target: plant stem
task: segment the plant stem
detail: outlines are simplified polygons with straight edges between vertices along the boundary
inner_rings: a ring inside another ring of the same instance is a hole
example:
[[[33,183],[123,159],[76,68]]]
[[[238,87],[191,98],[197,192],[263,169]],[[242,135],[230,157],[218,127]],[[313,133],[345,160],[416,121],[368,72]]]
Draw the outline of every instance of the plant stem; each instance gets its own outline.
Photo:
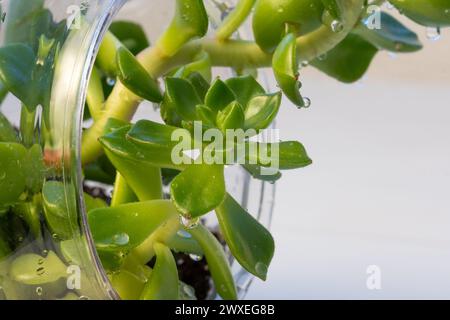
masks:
[[[134,249],[132,251],[130,254],[132,259],[136,259],[140,264],[146,264],[152,259],[155,254],[153,246],[157,242],[165,243],[169,239],[178,232],[180,227],[179,216],[177,215],[169,220],[140,245]]]
[[[217,31],[216,36],[219,41],[224,41],[230,37],[241,25],[249,15],[256,1],[257,0],[240,0],[235,8],[227,17]]]
[[[86,99],[87,104],[92,118],[95,121],[100,118],[103,106],[105,99],[101,79],[98,69],[94,67],[90,78],[89,83]]]
[[[119,205],[133,202],[137,201],[137,198],[135,194],[121,174],[117,171],[116,178],[114,184],[114,189],[111,201],[111,207],[114,207]]]
[[[26,107],[27,106],[22,105],[21,111],[20,124],[20,130],[23,143],[26,147],[30,147],[33,145],[34,141],[35,126],[36,114],[36,110],[34,110],[30,112]]]

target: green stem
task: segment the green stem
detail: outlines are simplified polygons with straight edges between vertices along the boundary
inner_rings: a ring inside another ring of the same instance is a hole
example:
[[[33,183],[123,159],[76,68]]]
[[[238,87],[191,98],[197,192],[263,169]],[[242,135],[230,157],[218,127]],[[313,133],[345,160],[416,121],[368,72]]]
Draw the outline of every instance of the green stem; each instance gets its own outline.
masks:
[[[20,125],[20,129],[23,143],[26,147],[30,147],[34,144],[34,140],[36,112],[36,110],[31,111],[31,112],[23,105],[21,109]]]
[[[130,203],[134,202],[138,200],[135,194],[126,181],[120,173],[117,173],[114,185],[114,191],[112,197],[111,203],[111,207],[114,207],[123,204]]]
[[[97,68],[94,67],[90,78],[89,83],[86,99],[87,104],[92,118],[95,121],[100,118],[105,100],[100,74]]]
[[[176,215],[168,221],[161,227],[156,231],[146,240],[140,245],[131,251],[130,256],[131,259],[135,259],[141,264],[145,264],[149,262],[153,258],[155,254],[154,249],[154,244],[157,242],[165,243],[171,238],[178,232],[180,227],[179,217],[180,216]]]
[[[256,1],[257,0],[240,0],[235,8],[226,18],[223,22],[221,26],[218,28],[216,36],[219,41],[224,41],[230,37],[242,24],[249,15]]]

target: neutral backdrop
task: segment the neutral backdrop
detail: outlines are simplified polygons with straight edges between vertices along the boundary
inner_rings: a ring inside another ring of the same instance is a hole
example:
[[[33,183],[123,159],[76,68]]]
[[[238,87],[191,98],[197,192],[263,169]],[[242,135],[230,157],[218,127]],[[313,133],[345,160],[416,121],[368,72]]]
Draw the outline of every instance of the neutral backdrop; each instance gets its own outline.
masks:
[[[414,27],[423,40],[425,49],[419,53],[393,56],[385,52],[379,53],[364,79],[353,85],[341,84],[311,68],[304,71],[301,76],[304,86],[303,93],[313,101],[309,110],[298,110],[287,102],[283,106],[278,123],[282,139],[297,139],[304,143],[314,161],[313,165],[305,169],[288,172],[277,185],[275,212],[272,229],[278,247],[266,283],[255,280],[247,299],[269,299],[430,298],[450,298],[450,55],[450,32],[443,30],[440,41],[429,41],[425,27]],[[367,268],[374,265],[380,269],[381,290],[369,290],[366,284],[369,276]]]

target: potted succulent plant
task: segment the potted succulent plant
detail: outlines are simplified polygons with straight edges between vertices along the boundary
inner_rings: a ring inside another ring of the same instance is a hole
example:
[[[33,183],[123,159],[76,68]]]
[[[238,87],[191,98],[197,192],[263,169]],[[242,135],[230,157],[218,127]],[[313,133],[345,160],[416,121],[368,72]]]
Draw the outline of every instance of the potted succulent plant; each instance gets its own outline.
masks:
[[[312,163],[303,145],[295,141],[261,141],[261,135],[272,127],[284,97],[300,108],[310,107],[311,100],[301,95],[301,69],[311,66],[340,81],[350,83],[362,78],[377,51],[412,52],[422,49],[418,36],[386,12],[377,10],[385,1],[347,0],[239,0],[232,9],[219,1],[173,0],[173,15],[168,26],[151,44],[143,28],[132,21],[116,21],[106,31],[112,16],[125,1],[81,1],[74,7],[64,0],[57,5],[48,0],[11,0],[3,4],[2,46],[0,50],[0,88],[2,101],[9,93],[20,102],[20,121],[16,127],[4,112],[0,116],[0,296],[9,299],[42,299],[119,298],[128,299],[188,299],[205,298],[211,289],[223,299],[238,299],[238,292],[230,265],[230,257],[251,274],[265,281],[275,248],[275,242],[267,228],[227,191],[225,168],[239,165],[253,179],[273,183],[281,177],[281,171],[302,168]],[[392,4],[417,23],[434,28],[450,26],[450,2],[445,0],[392,0]],[[132,118],[143,101],[152,102],[160,114],[159,121]],[[268,68],[280,88],[268,92],[258,81],[258,71]],[[249,20],[252,26],[252,38],[247,40],[240,39],[238,31]],[[206,221],[216,216],[219,229],[210,228]],[[229,70],[230,77],[217,77],[217,68]],[[215,19],[211,8],[219,12],[222,19]]]

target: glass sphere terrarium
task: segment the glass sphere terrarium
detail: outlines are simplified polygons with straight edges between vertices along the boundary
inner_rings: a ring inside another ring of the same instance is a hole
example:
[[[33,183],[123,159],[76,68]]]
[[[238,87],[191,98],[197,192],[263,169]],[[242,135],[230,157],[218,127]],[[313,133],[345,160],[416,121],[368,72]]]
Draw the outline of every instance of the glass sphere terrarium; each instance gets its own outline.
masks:
[[[135,166],[143,165],[141,180],[148,191],[133,192],[121,175],[103,152],[86,161],[82,161],[82,136],[101,115],[106,99],[120,81],[113,71],[100,67],[106,59],[96,59],[97,53],[109,55],[108,41],[119,38],[134,55],[155,43],[170,23],[177,5],[176,1],[104,0],[81,1],[27,0],[2,1],[1,52],[2,101],[0,122],[0,299],[139,299],[158,261],[153,248],[154,240],[150,240],[154,226],[149,225],[144,238],[152,244],[130,245],[134,236],[126,230],[119,232],[121,221],[113,223],[115,231],[99,240],[90,230],[89,212],[97,208],[120,206],[129,203],[145,202],[148,207],[126,209],[136,227],[145,226],[146,222],[139,215],[162,210],[156,230],[161,229],[160,238],[166,231],[167,248],[171,249],[179,271],[176,296],[181,299],[210,299],[218,297],[203,250],[189,232],[199,223],[219,240],[234,279],[238,295],[243,297],[253,277],[236,262],[222,238],[216,218],[210,215],[199,219],[177,218],[168,200],[159,200],[150,208],[152,199],[170,199],[170,183],[178,173],[174,168],[155,169],[145,163],[134,162]],[[251,179],[251,175],[240,166],[229,166],[225,170],[226,190],[263,225],[269,226],[272,214],[274,185],[264,181]],[[124,118],[135,123],[144,118],[163,123],[159,103],[137,100]],[[205,1],[211,31],[215,29],[230,7]],[[238,72],[229,68],[212,68],[209,77],[234,76]],[[180,61],[164,67],[164,73],[174,72],[184,64]],[[131,257],[132,250],[151,251],[140,258]],[[172,230],[163,230],[168,218],[163,215],[171,216]],[[240,28],[239,36],[245,36],[245,28]],[[123,92],[125,100],[134,98]],[[94,104],[99,114],[94,116]],[[105,48],[100,48],[103,38]],[[165,298],[156,294],[153,298]]]
[[[295,141],[281,141],[271,130],[284,96],[300,109],[309,107],[311,101],[300,93],[299,69],[311,66],[342,82],[351,83],[361,78],[378,51],[413,52],[422,49],[418,36],[388,14],[375,9],[386,1],[344,0],[242,0],[238,1],[192,0],[155,1],[145,0],[2,0],[1,6],[0,89],[0,298],[7,299],[236,299],[244,296],[253,276],[265,280],[274,252],[274,240],[268,231],[273,207],[274,182],[281,178],[281,171],[305,167],[312,163],[303,145]],[[415,21],[433,29],[450,26],[450,4],[444,0],[404,0],[391,3]],[[265,85],[269,78],[277,81],[278,87]]]

